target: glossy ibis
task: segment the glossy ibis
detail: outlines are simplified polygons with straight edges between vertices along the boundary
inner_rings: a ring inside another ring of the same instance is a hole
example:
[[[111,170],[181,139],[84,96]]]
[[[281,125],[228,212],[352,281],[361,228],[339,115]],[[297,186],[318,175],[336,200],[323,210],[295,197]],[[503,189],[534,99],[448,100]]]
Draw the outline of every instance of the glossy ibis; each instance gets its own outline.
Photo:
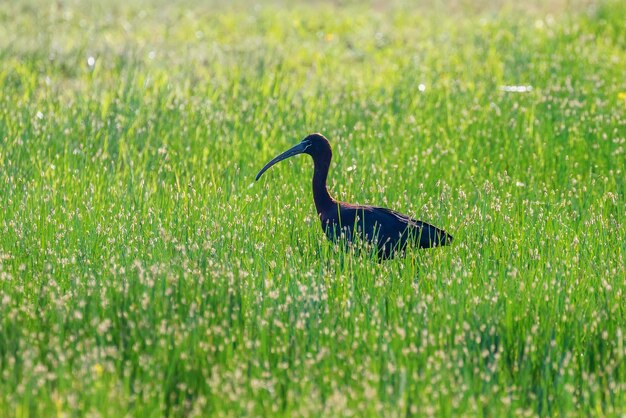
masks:
[[[452,241],[452,237],[444,231],[432,225],[409,217],[389,209],[366,205],[355,205],[337,201],[331,197],[327,189],[326,182],[332,155],[331,147],[327,139],[318,132],[307,136],[298,144],[268,162],[257,174],[256,181],[260,178],[265,171],[275,164],[292,156],[303,153],[308,154],[313,158],[314,165],[313,184],[313,195],[315,204],[324,232],[331,241],[336,241],[344,238],[349,242],[358,237],[371,245],[375,245],[380,258],[390,258],[399,253],[403,253],[408,243],[419,248],[429,248],[448,244]]]

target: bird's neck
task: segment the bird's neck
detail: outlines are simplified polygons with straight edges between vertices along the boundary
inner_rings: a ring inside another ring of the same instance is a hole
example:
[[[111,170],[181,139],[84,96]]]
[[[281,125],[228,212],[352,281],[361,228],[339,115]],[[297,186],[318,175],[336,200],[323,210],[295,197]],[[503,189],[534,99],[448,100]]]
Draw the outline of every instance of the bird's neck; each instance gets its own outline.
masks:
[[[326,161],[322,161],[319,159],[314,158],[313,192],[314,201],[318,214],[321,214],[325,211],[333,207],[336,203],[329,193],[326,185],[330,162],[330,158]]]

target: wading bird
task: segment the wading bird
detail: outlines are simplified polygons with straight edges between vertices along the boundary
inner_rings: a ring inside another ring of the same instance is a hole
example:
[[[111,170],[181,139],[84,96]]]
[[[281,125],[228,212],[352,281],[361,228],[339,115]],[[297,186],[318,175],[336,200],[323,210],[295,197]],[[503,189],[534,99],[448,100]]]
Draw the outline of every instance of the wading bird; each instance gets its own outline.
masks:
[[[338,241],[344,238],[349,243],[353,243],[355,239],[359,239],[370,245],[374,245],[380,258],[390,258],[399,253],[403,253],[408,243],[422,249],[449,244],[453,238],[444,231],[432,225],[409,217],[389,209],[366,205],[355,205],[337,201],[328,192],[326,183],[332,156],[331,146],[326,138],[318,132],[307,136],[298,144],[269,161],[257,174],[256,181],[260,178],[264,172],[276,163],[298,154],[309,154],[314,161],[313,190],[314,202],[325,234],[332,241]]]

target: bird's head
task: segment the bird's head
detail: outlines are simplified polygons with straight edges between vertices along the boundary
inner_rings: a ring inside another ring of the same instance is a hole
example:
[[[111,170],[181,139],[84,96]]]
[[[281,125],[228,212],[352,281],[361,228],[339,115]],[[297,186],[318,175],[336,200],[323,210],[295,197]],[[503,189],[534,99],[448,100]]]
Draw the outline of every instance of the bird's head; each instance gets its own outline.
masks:
[[[329,163],[332,156],[331,148],[327,139],[321,133],[315,133],[307,136],[298,144],[277,156],[267,163],[258,173],[255,180],[259,179],[265,171],[267,171],[270,167],[279,162],[293,156],[305,153],[311,155],[314,159],[322,157],[321,158]]]
[[[307,144],[306,148],[304,152],[305,153],[315,157],[319,155],[322,156],[330,153],[331,149],[329,141],[322,134],[318,133],[313,133],[304,138],[301,143]]]

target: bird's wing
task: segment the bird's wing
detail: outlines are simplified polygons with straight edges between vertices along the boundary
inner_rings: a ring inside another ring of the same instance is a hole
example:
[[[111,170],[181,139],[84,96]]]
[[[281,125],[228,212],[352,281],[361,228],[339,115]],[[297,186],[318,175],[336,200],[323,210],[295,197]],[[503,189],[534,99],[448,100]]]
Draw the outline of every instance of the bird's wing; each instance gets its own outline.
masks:
[[[420,247],[430,247],[434,245],[446,245],[452,241],[452,236],[443,230],[423,221],[417,220],[403,214],[387,208],[377,207],[371,207],[372,211],[385,214],[391,217],[395,220],[405,225],[410,228],[414,228],[419,230],[418,237]]]
[[[371,210],[384,213],[389,215],[395,218],[399,221],[413,226],[420,227],[425,224],[429,225],[424,222],[411,218],[403,214],[387,208],[371,206]]]

